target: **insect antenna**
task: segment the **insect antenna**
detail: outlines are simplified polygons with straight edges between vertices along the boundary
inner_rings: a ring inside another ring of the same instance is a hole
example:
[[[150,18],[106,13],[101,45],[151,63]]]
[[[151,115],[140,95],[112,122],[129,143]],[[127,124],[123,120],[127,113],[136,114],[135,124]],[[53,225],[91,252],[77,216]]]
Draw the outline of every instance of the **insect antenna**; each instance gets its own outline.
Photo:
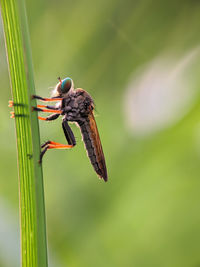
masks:
[[[61,83],[62,81],[60,77],[57,78]]]

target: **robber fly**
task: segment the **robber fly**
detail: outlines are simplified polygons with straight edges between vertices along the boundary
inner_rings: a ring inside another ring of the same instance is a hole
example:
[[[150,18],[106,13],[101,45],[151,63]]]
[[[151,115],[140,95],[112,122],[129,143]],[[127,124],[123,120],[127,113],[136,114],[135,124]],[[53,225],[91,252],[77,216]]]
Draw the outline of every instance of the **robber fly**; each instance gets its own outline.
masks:
[[[91,163],[98,176],[106,181],[107,181],[107,172],[105,160],[103,151],[97,127],[93,112],[94,108],[94,102],[90,95],[84,90],[79,88],[75,90],[73,80],[70,78],[66,78],[62,80],[58,77],[59,81],[54,90],[51,98],[45,98],[38,96],[34,95],[33,98],[46,102],[51,101],[59,101],[55,106],[43,105],[38,105],[35,107],[33,109],[39,112],[48,112],[53,113],[46,118],[38,116],[39,120],[49,121],[57,119],[61,114],[62,118],[62,126],[68,145],[64,145],[56,142],[50,141],[45,142],[41,147],[42,149],[40,156],[40,163],[44,155],[48,149],[66,149],[74,147],[76,145],[76,141],[73,133],[68,123],[69,122],[75,122],[80,128],[87,153]]]

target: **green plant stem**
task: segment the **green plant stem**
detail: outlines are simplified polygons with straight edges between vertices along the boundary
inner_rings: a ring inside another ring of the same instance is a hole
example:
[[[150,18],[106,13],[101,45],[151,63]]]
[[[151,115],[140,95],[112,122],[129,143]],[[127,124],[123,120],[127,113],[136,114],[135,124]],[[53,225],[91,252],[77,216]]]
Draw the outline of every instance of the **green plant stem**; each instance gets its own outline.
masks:
[[[42,169],[39,163],[40,144],[38,120],[36,112],[32,112],[32,106],[36,104],[35,100],[31,100],[31,96],[35,93],[33,75],[33,71],[31,54],[28,30],[24,0],[0,0],[1,8],[1,12],[4,28],[4,32],[6,45],[10,79],[11,83],[14,106],[16,130],[16,137],[18,157],[19,185],[20,213],[21,245],[21,256],[22,266],[39,266],[43,267],[47,266],[46,230],[45,218],[44,195],[43,184]]]

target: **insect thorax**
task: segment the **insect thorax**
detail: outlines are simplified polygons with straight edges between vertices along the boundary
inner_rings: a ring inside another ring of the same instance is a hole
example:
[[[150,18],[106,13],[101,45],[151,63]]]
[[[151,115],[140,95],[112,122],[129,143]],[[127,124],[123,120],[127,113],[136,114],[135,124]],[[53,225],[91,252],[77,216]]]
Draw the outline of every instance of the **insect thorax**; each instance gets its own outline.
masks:
[[[83,121],[87,118],[89,113],[91,109],[91,104],[93,107],[93,101],[91,97],[87,92],[82,89],[76,89],[76,90],[70,93],[67,97],[63,99],[62,105],[63,115],[66,115],[67,119],[67,120],[72,121],[77,121],[75,122]]]

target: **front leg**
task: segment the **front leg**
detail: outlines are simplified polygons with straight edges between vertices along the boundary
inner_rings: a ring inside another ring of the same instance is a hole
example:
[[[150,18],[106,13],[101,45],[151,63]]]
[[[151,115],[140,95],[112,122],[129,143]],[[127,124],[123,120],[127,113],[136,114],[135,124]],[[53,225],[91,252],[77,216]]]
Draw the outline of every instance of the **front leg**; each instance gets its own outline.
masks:
[[[59,101],[60,101],[64,98],[59,97],[45,98],[35,95],[32,95],[33,100],[34,99],[37,99],[44,102]]]

